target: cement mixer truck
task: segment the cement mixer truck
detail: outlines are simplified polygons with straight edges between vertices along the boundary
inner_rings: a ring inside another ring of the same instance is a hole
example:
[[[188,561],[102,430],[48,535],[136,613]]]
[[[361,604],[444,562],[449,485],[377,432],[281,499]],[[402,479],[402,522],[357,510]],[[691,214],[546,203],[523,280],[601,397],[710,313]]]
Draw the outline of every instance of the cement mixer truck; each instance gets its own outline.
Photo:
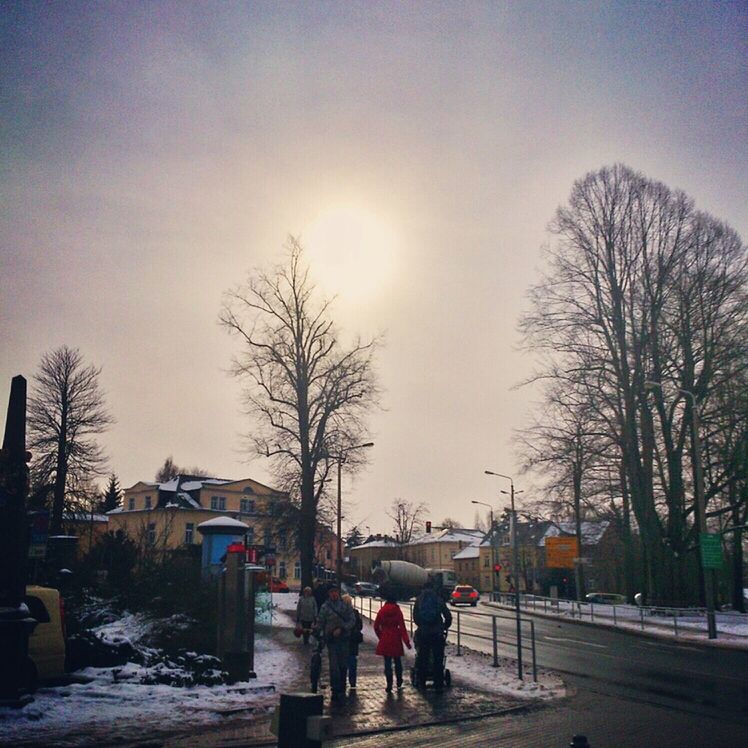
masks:
[[[407,600],[417,596],[427,582],[431,581],[447,602],[456,584],[456,576],[453,570],[445,569],[427,569],[410,562],[398,560],[376,561],[372,573],[372,579],[381,589],[386,588],[394,594],[398,600]]]

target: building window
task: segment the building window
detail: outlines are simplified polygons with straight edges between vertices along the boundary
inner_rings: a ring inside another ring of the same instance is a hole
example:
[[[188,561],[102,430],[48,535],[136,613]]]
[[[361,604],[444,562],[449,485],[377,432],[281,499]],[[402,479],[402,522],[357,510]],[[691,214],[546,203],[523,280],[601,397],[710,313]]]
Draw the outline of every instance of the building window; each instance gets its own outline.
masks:
[[[489,568],[490,564],[490,559],[488,555],[487,554],[484,558],[484,568]]]
[[[287,542],[287,534],[286,530],[278,530],[278,543],[279,547],[285,549]]]
[[[147,527],[147,531],[146,538],[147,543],[151,545],[155,544],[156,540],[156,536],[155,523],[149,523]]]
[[[244,514],[255,514],[255,501],[252,499],[244,499],[244,498],[240,500],[240,512]]]
[[[194,523],[186,523],[185,528],[185,538],[184,540],[185,544],[189,545],[193,544],[194,540]]]
[[[145,509],[149,511],[152,507],[152,500],[151,496],[146,496],[145,499]]]
[[[246,544],[249,546],[254,545],[254,528],[250,526],[247,530],[246,533]]]
[[[300,561],[296,561],[294,565],[294,579],[297,580],[301,578],[301,568]]]
[[[272,532],[270,528],[265,528],[264,531],[263,543],[266,547],[272,545]]]
[[[211,510],[224,511],[226,508],[226,501],[225,497],[213,496],[211,499]]]
[[[128,502],[128,509],[131,511],[135,509],[135,498],[133,497],[129,497]]]
[[[284,561],[280,561],[278,567],[278,572],[279,576],[281,579],[285,579],[287,574],[286,573],[286,562]]]
[[[249,486],[248,486],[243,489],[243,493],[248,494],[254,494],[254,490]]]

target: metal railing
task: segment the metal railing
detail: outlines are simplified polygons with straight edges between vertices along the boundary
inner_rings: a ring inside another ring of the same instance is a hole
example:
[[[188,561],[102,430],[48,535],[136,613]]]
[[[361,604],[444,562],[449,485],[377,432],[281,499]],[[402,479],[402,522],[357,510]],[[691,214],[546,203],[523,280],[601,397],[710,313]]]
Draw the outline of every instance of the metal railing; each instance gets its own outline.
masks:
[[[524,610],[600,623],[625,628],[635,627],[644,630],[648,628],[652,630],[672,629],[675,636],[687,633],[708,633],[706,608],[684,608],[664,606],[639,606],[635,605],[585,602],[521,594],[520,605]],[[717,612],[717,626],[719,631],[737,636],[748,636],[748,615],[731,611]],[[495,593],[490,596],[497,603],[513,607],[515,603],[515,593]],[[743,632],[739,629],[741,625],[746,628]]]
[[[491,642],[492,667],[499,667],[500,650],[501,656],[517,659],[516,619],[514,615],[468,611],[452,610],[453,623],[448,633],[447,641],[456,646],[456,656],[461,657],[463,648],[469,648],[470,643]],[[533,620],[522,618],[521,623],[530,635],[522,634],[522,651],[529,651],[531,658],[531,673],[533,681],[537,682],[537,664],[535,638],[535,624]],[[354,597],[354,605],[359,612],[373,621],[384,602],[379,598]],[[414,602],[398,602],[412,638],[414,631],[413,610]],[[491,631],[488,635],[477,621],[485,622],[491,619]],[[500,624],[503,620],[512,624],[507,628],[501,629]],[[518,676],[524,678],[526,668]]]

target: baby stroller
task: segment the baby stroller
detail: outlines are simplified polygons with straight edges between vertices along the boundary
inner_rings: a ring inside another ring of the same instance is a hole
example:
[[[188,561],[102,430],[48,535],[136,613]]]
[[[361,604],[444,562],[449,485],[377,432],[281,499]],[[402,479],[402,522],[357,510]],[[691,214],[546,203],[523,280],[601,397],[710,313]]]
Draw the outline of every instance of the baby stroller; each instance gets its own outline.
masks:
[[[446,635],[445,642],[444,655],[440,663],[434,663],[433,650],[430,652],[428,661],[426,664],[425,673],[422,680],[415,665],[411,667],[410,671],[411,683],[416,688],[426,687],[430,682],[433,686],[435,682],[436,667],[441,667],[443,674],[442,682],[448,689],[451,685],[451,672],[446,666],[447,662],[446,651]],[[413,638],[416,652],[416,664],[419,659],[419,633],[417,630]]]

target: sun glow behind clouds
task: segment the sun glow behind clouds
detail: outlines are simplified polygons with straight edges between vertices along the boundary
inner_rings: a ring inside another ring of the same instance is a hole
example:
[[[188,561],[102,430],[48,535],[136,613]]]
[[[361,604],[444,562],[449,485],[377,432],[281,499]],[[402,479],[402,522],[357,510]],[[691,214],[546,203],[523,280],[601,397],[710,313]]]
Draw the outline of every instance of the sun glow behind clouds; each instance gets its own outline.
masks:
[[[329,293],[338,295],[346,301],[366,301],[374,299],[381,294],[395,281],[399,240],[393,227],[366,210],[354,205],[342,204],[322,210],[303,233],[301,239],[310,263],[315,281]]]

